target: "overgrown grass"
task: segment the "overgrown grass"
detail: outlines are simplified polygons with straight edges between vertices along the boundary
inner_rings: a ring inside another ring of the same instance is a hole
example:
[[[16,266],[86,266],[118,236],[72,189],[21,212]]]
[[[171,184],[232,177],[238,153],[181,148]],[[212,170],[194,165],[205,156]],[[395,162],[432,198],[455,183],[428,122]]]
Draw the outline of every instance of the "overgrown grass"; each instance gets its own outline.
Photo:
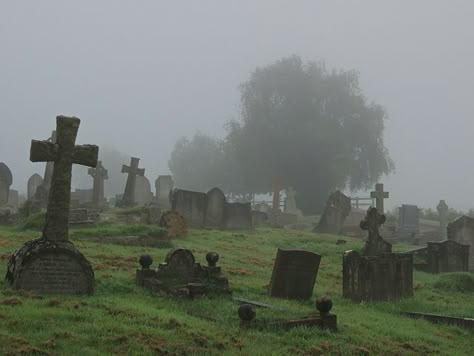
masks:
[[[338,315],[339,332],[332,332],[302,327],[287,331],[278,329],[246,330],[239,329],[238,305],[229,298],[216,296],[194,300],[152,295],[134,285],[135,270],[138,266],[138,257],[145,253],[152,255],[156,265],[163,260],[169,249],[105,244],[89,237],[121,234],[126,235],[142,233],[151,227],[139,225],[107,224],[102,226],[71,229],[71,236],[75,243],[92,263],[96,276],[96,294],[90,297],[48,295],[38,296],[1,289],[0,308],[0,353],[41,352],[63,355],[146,355],[167,354],[264,355],[381,354],[416,355],[423,354],[470,355],[474,347],[474,333],[454,326],[436,325],[423,320],[411,319],[400,315],[399,311],[421,311],[469,317],[474,317],[474,302],[471,294],[438,283],[453,278],[419,272],[414,273],[415,297],[392,303],[372,303],[354,304],[341,297],[342,283],[342,253],[348,249],[360,249],[364,241],[345,237],[347,245],[335,245],[336,236],[314,234],[310,232],[264,228],[241,232],[226,232],[210,230],[191,230],[188,237],[175,240],[175,245],[192,249],[198,262],[205,264],[205,254],[211,250],[220,253],[219,265],[228,277],[235,296],[257,300],[276,306],[276,309],[257,309],[257,319],[271,319],[306,315],[314,311],[314,301],[320,295],[331,295],[334,303],[333,312]],[[303,248],[322,254],[322,259],[312,300],[304,302],[283,300],[266,296],[277,247]],[[0,273],[5,273],[8,254],[38,233],[3,227],[0,231]],[[396,245],[396,250],[410,249],[408,245]]]

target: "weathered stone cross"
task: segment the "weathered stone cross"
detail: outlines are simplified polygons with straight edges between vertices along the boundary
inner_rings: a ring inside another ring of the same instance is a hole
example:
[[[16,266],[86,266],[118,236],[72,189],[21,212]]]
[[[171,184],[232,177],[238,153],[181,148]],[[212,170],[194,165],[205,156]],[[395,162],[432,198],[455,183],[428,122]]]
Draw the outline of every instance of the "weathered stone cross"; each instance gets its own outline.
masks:
[[[75,146],[75,141],[80,123],[80,119],[73,117],[59,116],[56,118],[57,124],[56,133],[57,131],[56,143],[45,141],[31,140],[30,159],[33,162],[47,162],[54,161],[54,167],[48,201],[45,226],[43,230],[43,237],[49,240],[60,241],[68,241],[68,225],[70,198],[72,164],[79,164],[91,167],[95,167],[97,163],[98,153],[98,147],[94,145],[83,145]]]
[[[368,230],[368,239],[365,244],[362,254],[366,256],[372,256],[391,252],[391,244],[387,242],[380,236],[379,231],[379,227],[386,222],[386,216],[378,213],[377,208],[369,207],[365,219],[360,222],[360,226],[362,230]]]
[[[130,206],[134,205],[135,201],[135,195],[136,175],[144,176],[145,170],[138,168],[139,158],[131,157],[131,161],[130,166],[123,165],[121,173],[128,173],[126,185],[124,193],[122,200],[122,206]]]
[[[377,210],[380,214],[384,214],[384,199],[389,198],[389,192],[384,192],[383,185],[384,184],[378,183],[375,186],[375,191],[371,191],[371,198],[375,198],[376,200],[376,206]]]
[[[103,166],[101,161],[98,161],[96,168],[90,168],[87,173],[92,176],[94,180],[93,181],[93,188],[92,201],[94,206],[99,206],[104,198],[104,180],[108,179],[108,171]]]

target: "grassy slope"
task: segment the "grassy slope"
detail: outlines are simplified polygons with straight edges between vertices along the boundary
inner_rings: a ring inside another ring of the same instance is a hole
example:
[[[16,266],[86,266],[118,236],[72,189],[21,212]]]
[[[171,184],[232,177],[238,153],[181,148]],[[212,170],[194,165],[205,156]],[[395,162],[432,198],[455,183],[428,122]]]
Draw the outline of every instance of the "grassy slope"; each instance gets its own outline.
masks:
[[[240,330],[236,304],[223,297],[212,297],[192,301],[154,296],[134,286],[134,275],[139,254],[150,253],[154,258],[156,266],[170,249],[131,247],[93,242],[88,238],[104,232],[103,228],[73,230],[74,242],[92,263],[96,274],[97,293],[93,297],[61,296],[39,296],[0,289],[0,353],[16,352],[70,355],[128,354],[132,355],[171,354],[209,354],[280,355],[297,354],[307,355],[328,354],[430,354],[469,355],[474,347],[474,332],[451,326],[437,325],[421,320],[414,320],[398,315],[399,310],[435,312],[451,315],[474,317],[474,294],[437,289],[432,287],[439,277],[415,271],[415,297],[394,303],[354,304],[341,297],[342,254],[344,250],[361,247],[361,240],[347,238],[348,245],[335,245],[335,236],[317,235],[307,232],[262,228],[245,232],[223,232],[204,230],[192,230],[187,238],[175,240],[175,245],[191,248],[198,262],[205,263],[205,254],[211,249],[222,255],[219,264],[229,278],[235,295],[265,302],[280,307],[281,311],[257,309],[257,318],[275,318],[308,314],[314,310],[314,299],[323,294],[332,295],[334,303],[333,312],[338,315],[339,331],[335,333],[314,329],[298,328],[287,332],[280,330]],[[288,301],[265,296],[265,287],[269,281],[277,247],[305,248],[323,255],[312,302]],[[36,236],[36,232],[2,228],[0,232],[0,274],[4,276],[8,255],[24,241]],[[113,234],[123,228],[129,231],[145,231],[143,227],[109,226],[106,231]],[[397,245],[395,249],[404,250],[409,246]]]

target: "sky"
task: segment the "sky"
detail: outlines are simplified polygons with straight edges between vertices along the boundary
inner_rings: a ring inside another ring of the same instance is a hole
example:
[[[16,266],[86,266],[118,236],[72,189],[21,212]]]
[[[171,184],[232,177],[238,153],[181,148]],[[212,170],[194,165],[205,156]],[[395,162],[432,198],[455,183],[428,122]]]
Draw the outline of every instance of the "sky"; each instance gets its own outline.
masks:
[[[404,204],[414,204],[424,208],[435,208],[441,198],[452,208],[465,210],[474,207],[473,193],[469,185],[474,179],[473,149],[474,125],[474,22],[474,1],[409,0],[399,1],[370,0],[286,1],[273,0],[127,1],[114,0],[50,1],[4,1],[0,2],[0,159],[11,168],[14,178],[12,188],[25,192],[27,178],[35,172],[43,174],[45,164],[29,162],[30,139],[47,139],[54,128],[56,115],[73,115],[82,119],[76,143],[111,146],[129,155],[141,158],[140,163],[152,183],[159,174],[169,174],[167,162],[176,140],[183,136],[192,136],[197,130],[218,137],[224,136],[224,123],[240,115],[238,85],[246,80],[256,67],[270,64],[283,57],[295,54],[306,60],[323,60],[328,68],[359,70],[361,87],[369,100],[382,105],[388,111],[385,134],[385,143],[396,166],[395,173],[381,179],[390,195],[384,206],[389,209]],[[364,191],[353,195],[366,196]]]

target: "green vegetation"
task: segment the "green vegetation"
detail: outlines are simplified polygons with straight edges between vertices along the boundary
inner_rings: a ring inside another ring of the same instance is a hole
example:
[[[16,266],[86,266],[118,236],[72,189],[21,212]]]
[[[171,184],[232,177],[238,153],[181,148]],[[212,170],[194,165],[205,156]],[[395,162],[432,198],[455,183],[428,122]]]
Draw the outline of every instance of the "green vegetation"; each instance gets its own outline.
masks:
[[[215,296],[194,300],[180,299],[164,296],[154,296],[133,284],[139,255],[147,253],[153,256],[156,267],[170,249],[100,243],[100,236],[145,232],[150,226],[136,225],[104,224],[93,227],[75,228],[71,230],[72,240],[92,263],[96,276],[96,294],[91,297],[45,295],[0,289],[0,354],[106,355],[187,355],[192,354],[257,355],[380,354],[414,355],[423,354],[464,355],[471,354],[474,344],[473,332],[453,326],[431,324],[427,321],[411,319],[400,315],[399,311],[419,311],[474,318],[474,303],[471,292],[463,292],[446,282],[473,276],[469,274],[457,274],[438,276],[420,272],[414,274],[415,297],[396,302],[354,304],[341,297],[341,256],[344,250],[361,248],[363,241],[345,237],[347,245],[335,245],[336,236],[314,234],[306,231],[282,230],[261,227],[253,231],[225,232],[210,230],[191,230],[188,237],[173,240],[175,245],[191,249],[199,263],[205,263],[205,254],[212,249],[221,255],[219,264],[229,278],[235,296],[261,301],[278,307],[278,309],[257,309],[257,319],[303,316],[314,311],[314,302],[317,296],[330,295],[334,303],[333,312],[338,315],[339,332],[332,332],[302,327],[287,331],[276,329],[240,330],[237,312],[238,305],[227,297]],[[312,300],[305,302],[281,300],[266,295],[277,247],[305,248],[323,255]],[[38,231],[20,230],[16,227],[2,227],[0,231],[0,273],[4,275],[8,257],[21,243],[38,235]],[[396,244],[396,250],[407,250],[410,246]],[[463,286],[465,282],[453,282]]]

